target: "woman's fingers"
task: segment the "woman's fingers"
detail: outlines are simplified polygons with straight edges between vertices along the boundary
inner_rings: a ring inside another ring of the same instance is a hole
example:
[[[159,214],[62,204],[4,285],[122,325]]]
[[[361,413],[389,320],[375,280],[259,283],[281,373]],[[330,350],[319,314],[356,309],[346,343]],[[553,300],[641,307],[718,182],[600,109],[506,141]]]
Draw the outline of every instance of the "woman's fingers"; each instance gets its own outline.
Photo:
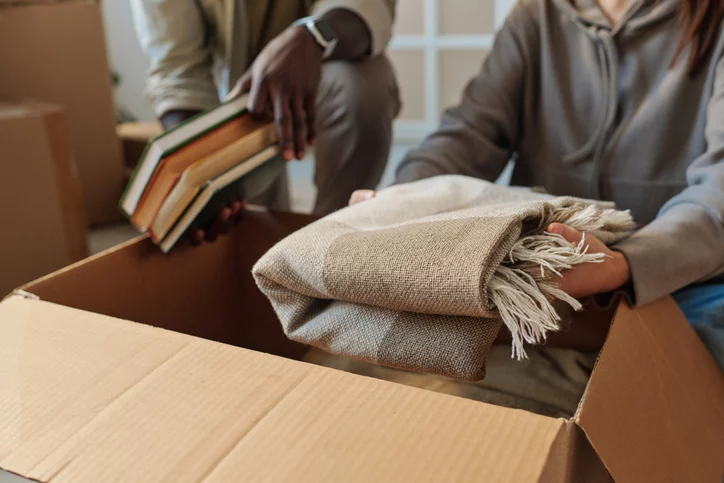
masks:
[[[548,233],[556,234],[561,235],[564,239],[570,243],[574,244],[578,244],[582,240],[583,234],[577,230],[566,225],[559,223],[553,223],[547,229]]]
[[[376,192],[373,190],[356,190],[351,196],[349,203],[350,207],[361,202],[366,201],[372,199],[376,196]]]

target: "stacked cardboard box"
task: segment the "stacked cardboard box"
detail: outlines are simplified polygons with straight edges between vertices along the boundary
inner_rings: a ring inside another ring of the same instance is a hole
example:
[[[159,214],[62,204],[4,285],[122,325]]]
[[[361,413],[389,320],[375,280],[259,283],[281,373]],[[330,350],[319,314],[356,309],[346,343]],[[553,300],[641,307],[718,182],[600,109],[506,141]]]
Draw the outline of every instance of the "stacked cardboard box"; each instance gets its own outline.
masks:
[[[52,102],[61,106],[67,114],[89,221],[95,225],[122,219],[117,205],[124,183],[120,144],[115,132],[115,113],[113,100],[111,75],[107,57],[100,6],[98,2],[70,0],[52,2],[39,0],[0,0],[0,65],[3,73],[0,77],[0,99],[13,100],[32,98]]]
[[[86,239],[86,222],[81,193],[66,116],[60,107],[40,102],[0,103],[0,162],[2,166],[2,183],[0,189],[0,224],[3,228],[0,238],[0,292],[6,292],[16,286],[86,257],[88,253]]]
[[[0,441],[0,467],[38,481],[96,481],[435,482],[602,482],[721,482],[724,459],[724,376],[670,297],[634,310],[622,302],[617,311],[585,312],[579,323],[585,332],[591,319],[606,315],[612,324],[576,415],[569,420],[551,418],[345,373],[297,361],[307,349],[286,339],[267,299],[258,291],[250,273],[251,265],[280,238],[314,219],[304,216],[250,210],[234,232],[213,245],[176,250],[164,257],[148,239],[132,242],[31,284],[0,305]]]

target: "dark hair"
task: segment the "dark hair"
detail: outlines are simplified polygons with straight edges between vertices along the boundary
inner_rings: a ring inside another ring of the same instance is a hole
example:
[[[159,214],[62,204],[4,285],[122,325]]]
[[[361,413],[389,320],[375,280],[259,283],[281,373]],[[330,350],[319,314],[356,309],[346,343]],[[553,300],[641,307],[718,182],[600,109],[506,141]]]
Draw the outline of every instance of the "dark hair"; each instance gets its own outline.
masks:
[[[690,76],[696,76],[715,44],[724,15],[724,0],[681,0],[681,5],[679,13],[679,20],[682,31],[682,35],[675,54],[671,62],[672,66],[676,63],[685,48],[690,44],[690,50],[687,62],[687,69]]]

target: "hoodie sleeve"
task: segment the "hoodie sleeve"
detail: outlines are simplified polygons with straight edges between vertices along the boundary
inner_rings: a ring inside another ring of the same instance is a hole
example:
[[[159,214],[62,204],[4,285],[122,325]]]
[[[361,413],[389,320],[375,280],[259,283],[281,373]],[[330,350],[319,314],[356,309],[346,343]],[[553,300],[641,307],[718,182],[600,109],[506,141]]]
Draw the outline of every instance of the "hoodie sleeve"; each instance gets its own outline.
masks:
[[[197,0],[132,0],[131,4],[135,28],[141,45],[151,60],[147,77],[145,93],[157,116],[176,109],[204,110],[218,104],[219,100],[212,76],[212,59],[205,42],[207,35],[207,29],[204,23],[204,17]]]
[[[387,46],[392,36],[392,30],[396,7],[396,0],[319,0],[314,3],[311,14],[318,18],[331,9],[341,8],[349,10],[357,14],[365,23],[371,35],[372,49],[369,55],[376,56],[383,52]]]
[[[705,134],[708,148],[706,152],[694,161],[687,170],[688,187],[664,205],[655,220],[619,244],[615,248],[624,254],[629,263],[637,305],[643,305],[695,282],[702,281],[724,274],[724,58],[720,58],[717,68],[712,96],[708,106]]]
[[[477,75],[466,86],[460,103],[444,112],[439,128],[426,139],[420,146],[409,151],[396,172],[396,183],[403,183],[444,174],[458,174],[476,177],[492,181],[499,176],[517,147],[520,135],[520,121],[526,76],[535,75],[535,65],[538,30],[537,12],[529,2],[519,2],[509,15],[503,27],[496,36],[494,44]]]

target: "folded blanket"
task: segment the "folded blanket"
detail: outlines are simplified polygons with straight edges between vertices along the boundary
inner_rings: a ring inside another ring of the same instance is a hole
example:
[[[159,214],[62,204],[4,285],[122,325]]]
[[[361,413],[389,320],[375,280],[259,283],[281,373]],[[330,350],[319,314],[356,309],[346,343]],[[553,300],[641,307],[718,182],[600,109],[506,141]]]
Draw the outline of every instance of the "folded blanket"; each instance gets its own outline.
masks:
[[[602,262],[603,255],[586,253],[585,242],[576,246],[544,230],[552,222],[565,223],[610,245],[626,237],[634,227],[629,212],[616,211],[612,204],[541,194],[528,189],[504,187],[464,176],[442,176],[381,190],[374,199],[334,213],[298,231],[281,241],[259,260],[252,271],[260,290],[269,298],[289,338],[333,353],[403,370],[437,374],[456,379],[479,380],[485,376],[485,358],[503,323],[512,335],[514,357],[525,358],[524,343],[537,344],[545,340],[546,332],[560,329],[560,317],[553,305],[558,300],[579,311],[581,304],[555,287],[557,273],[581,263]]]

